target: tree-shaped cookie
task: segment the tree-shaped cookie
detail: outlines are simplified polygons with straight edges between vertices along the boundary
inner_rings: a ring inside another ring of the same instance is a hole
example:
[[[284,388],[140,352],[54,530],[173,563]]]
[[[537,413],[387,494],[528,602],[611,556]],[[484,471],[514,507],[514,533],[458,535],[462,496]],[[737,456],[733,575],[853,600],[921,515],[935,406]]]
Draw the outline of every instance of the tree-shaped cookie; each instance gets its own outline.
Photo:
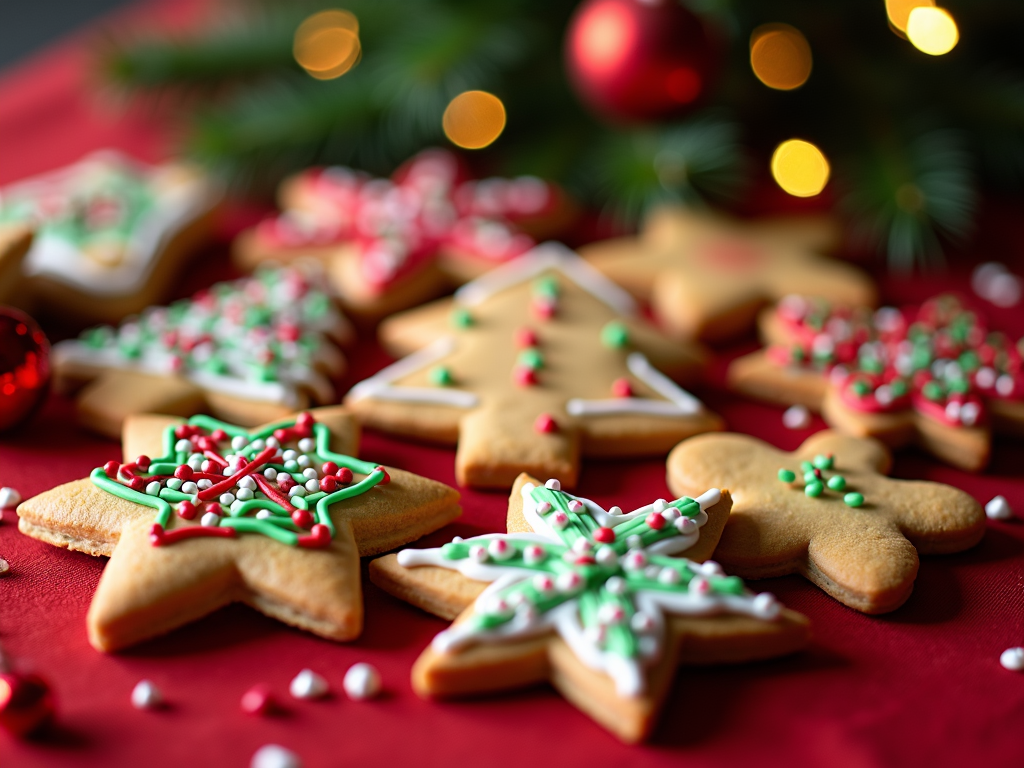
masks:
[[[219,185],[196,167],[175,162],[152,167],[135,161],[113,150],[91,154],[77,163],[8,186],[0,190],[0,224],[24,224],[35,231],[35,238],[17,283],[20,292],[64,316],[73,314],[96,321],[114,322],[166,297],[167,289],[185,258],[207,237],[213,215],[222,195]],[[4,288],[5,276],[0,273],[0,293]]]
[[[154,412],[185,416],[205,412],[248,427],[285,416],[312,403],[327,404],[336,401],[331,378],[340,375],[346,363],[336,344],[348,339],[352,329],[318,285],[321,275],[292,268],[264,268],[253,277],[213,285],[190,298],[164,307],[153,307],[115,327],[104,326],[85,331],[80,338],[55,344],[52,358],[58,390],[77,390],[77,410],[81,424],[112,437],[119,437],[124,420],[129,414]]]
[[[851,435],[876,437],[894,448],[915,442],[943,460],[966,470],[979,471],[989,462],[992,430],[1019,435],[1024,429],[1024,361],[1021,341],[1015,343],[1004,334],[990,331],[980,316],[964,307],[955,297],[946,295],[903,310],[884,308],[877,311],[837,308],[823,301],[793,295],[762,316],[761,327],[769,348],[737,359],[729,368],[729,385],[742,393],[784,404],[799,403],[821,412],[829,425]]]
[[[18,509],[21,532],[52,544],[92,554],[110,556],[88,614],[89,640],[97,650],[113,651],[172,630],[231,602],[244,602],[267,615],[333,640],[349,640],[359,635],[362,625],[359,558],[392,549],[445,525],[460,514],[457,491],[407,472],[352,458],[359,437],[355,422],[342,407],[313,410],[251,432],[201,415],[187,421],[152,415],[133,417],[124,425],[125,462],[111,461],[92,472],[89,478],[65,484],[22,503]]]
[[[569,488],[576,483],[580,454],[596,456],[661,455],[686,436],[721,428],[721,420],[661,372],[692,374],[702,359],[699,348],[672,343],[638,318],[631,298],[565,248],[550,243],[458,290],[454,303],[431,306],[393,319],[389,325],[392,338],[402,337],[409,348],[428,345],[352,388],[346,400],[363,423],[389,431],[449,444],[457,442],[456,475],[461,485],[507,488],[522,471],[553,476]]]
[[[969,495],[953,487],[932,482],[896,480],[884,476],[892,463],[889,452],[880,442],[823,431],[811,437],[795,452],[787,453],[749,436],[731,433],[696,437],[677,445],[668,459],[668,484],[674,493],[689,493],[712,484],[729,489],[733,499],[732,513],[714,555],[727,570],[745,578],[763,578],[799,573],[851,608],[867,613],[884,613],[898,608],[910,596],[918,569],[918,553],[935,554],[958,552],[976,545],[984,533],[986,516],[980,504]]]
[[[234,261],[247,270],[267,260],[281,262],[308,255],[323,260],[333,285],[349,312],[374,318],[418,304],[529,250],[535,244],[527,233],[550,234],[565,220],[567,208],[564,196],[553,186],[537,178],[469,180],[455,154],[436,148],[422,152],[397,170],[392,179],[375,179],[343,167],[314,168],[291,178],[282,185],[279,196],[283,213],[242,234],[234,245]]]
[[[807,644],[807,619],[781,607],[771,594],[753,595],[735,576],[726,576],[717,564],[673,557],[674,553],[705,558],[713,548],[730,507],[729,496],[711,488],[695,498],[660,500],[626,514],[616,506],[607,511],[591,501],[562,491],[554,479],[545,485],[524,474],[516,481],[509,501],[508,532],[452,541],[438,549],[408,550],[371,562],[370,578],[383,589],[445,618],[458,617],[451,628],[439,634],[413,667],[412,684],[420,695],[442,698],[489,692],[549,681],[570,701],[625,741],[640,741],[651,732],[678,665],[749,661],[790,653]]]
[[[663,207],[651,213],[640,236],[599,242],[582,248],[580,253],[598,269],[638,297],[650,301],[655,315],[670,334],[678,338],[721,341],[743,333],[753,326],[758,309],[793,292],[822,296],[845,305],[874,305],[877,292],[868,276],[854,266],[819,255],[838,241],[835,224],[827,220],[799,218],[742,222],[679,207]]]

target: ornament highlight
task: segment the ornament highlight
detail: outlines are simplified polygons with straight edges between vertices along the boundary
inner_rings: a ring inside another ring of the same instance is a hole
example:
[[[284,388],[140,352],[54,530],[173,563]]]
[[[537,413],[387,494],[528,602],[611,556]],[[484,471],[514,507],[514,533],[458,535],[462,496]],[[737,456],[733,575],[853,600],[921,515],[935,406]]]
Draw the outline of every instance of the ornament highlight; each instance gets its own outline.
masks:
[[[54,700],[48,684],[39,676],[30,674],[26,675],[10,672],[0,673],[0,726],[17,736],[28,736],[42,729],[51,722],[54,714]]]
[[[27,420],[41,404],[48,391],[50,376],[50,345],[39,326],[27,314],[10,307],[0,307],[0,431],[11,428]]]

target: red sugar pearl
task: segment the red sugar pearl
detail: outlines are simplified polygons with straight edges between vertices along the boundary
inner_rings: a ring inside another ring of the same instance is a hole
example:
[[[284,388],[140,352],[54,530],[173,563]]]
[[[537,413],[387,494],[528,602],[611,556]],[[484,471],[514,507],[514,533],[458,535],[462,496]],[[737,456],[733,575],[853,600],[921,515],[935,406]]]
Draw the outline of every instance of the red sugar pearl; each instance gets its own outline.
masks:
[[[108,477],[112,478],[116,477],[120,467],[119,463],[112,460],[105,463],[103,467],[104,472]]]
[[[535,300],[532,305],[534,313],[540,318],[545,320],[550,319],[555,315],[556,310],[556,306],[553,302],[545,300]]]
[[[296,426],[304,428],[310,428],[315,423],[315,419],[311,413],[307,412],[301,412],[296,419]]]
[[[279,428],[274,431],[273,436],[280,442],[287,442],[290,436],[290,431],[284,428]]]
[[[195,518],[197,511],[196,506],[189,501],[186,500],[179,503],[177,507],[177,513],[180,518],[187,520],[191,520]]]
[[[183,481],[189,481],[193,476],[193,469],[188,465],[179,465],[174,472],[174,477]]]
[[[666,521],[663,515],[657,512],[652,512],[645,519],[646,524],[653,530],[661,530],[666,525]]]
[[[536,384],[537,380],[534,370],[525,366],[516,366],[513,370],[513,379],[515,383],[521,386],[530,386]]]
[[[277,483],[280,489],[286,492],[290,490],[296,483],[295,481],[291,476],[284,472],[280,472],[277,476]]]
[[[313,523],[313,515],[307,510],[301,509],[297,509],[291,513],[291,520],[300,528],[307,529],[311,527]]]
[[[549,413],[543,413],[538,415],[534,422],[534,430],[539,433],[544,434],[556,432],[558,428],[557,422],[555,420]]]
[[[320,490],[326,493],[333,493],[337,488],[338,482],[337,478],[332,475],[326,475],[320,479],[319,484]]]
[[[613,543],[616,539],[615,531],[611,528],[607,527],[599,527],[593,534],[594,540],[600,543],[607,544]]]
[[[228,440],[228,434],[222,429],[218,428],[211,433],[211,438],[218,443],[223,442]]]
[[[339,467],[335,462],[331,461],[327,461],[322,465],[321,469],[322,475],[334,475],[338,474]]]
[[[615,397],[631,397],[633,393],[632,387],[627,379],[623,378],[620,378],[613,381],[611,389],[612,393]]]
[[[353,473],[349,468],[345,467],[338,470],[336,474],[337,479],[340,484],[347,484],[352,482],[353,478]]]
[[[264,685],[255,685],[243,694],[240,704],[241,710],[247,714],[260,715],[265,715],[271,713],[275,708],[275,704],[270,689]]]
[[[147,481],[142,478],[138,477],[133,477],[128,484],[131,489],[139,492],[144,491]]]
[[[522,348],[529,348],[537,345],[537,337],[533,330],[524,327],[516,330],[514,337],[514,342],[517,347]]]
[[[139,455],[136,459],[134,463],[141,469],[145,471],[151,464],[151,460],[148,456],[144,455]]]
[[[223,509],[220,504],[215,502],[208,505],[207,511],[213,513],[217,515],[223,515]]]

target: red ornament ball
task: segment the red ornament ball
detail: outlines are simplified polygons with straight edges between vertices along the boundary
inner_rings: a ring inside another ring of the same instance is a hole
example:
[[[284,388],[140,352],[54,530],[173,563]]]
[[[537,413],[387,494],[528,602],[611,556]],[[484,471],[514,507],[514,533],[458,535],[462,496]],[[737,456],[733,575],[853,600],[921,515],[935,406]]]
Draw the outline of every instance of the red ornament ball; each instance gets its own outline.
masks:
[[[0,431],[8,429],[27,420],[39,406],[47,394],[50,381],[49,342],[35,321],[21,311],[8,307],[0,307]]]
[[[43,728],[51,721],[54,713],[54,700],[48,684],[41,678],[35,675],[25,675],[10,672],[0,674],[0,726],[17,736],[26,736]]]
[[[570,21],[564,50],[569,77],[580,99],[596,112],[615,121],[638,122],[667,119],[687,113],[708,91],[719,70],[721,56],[719,47],[700,18],[684,6],[680,0],[583,0]]]

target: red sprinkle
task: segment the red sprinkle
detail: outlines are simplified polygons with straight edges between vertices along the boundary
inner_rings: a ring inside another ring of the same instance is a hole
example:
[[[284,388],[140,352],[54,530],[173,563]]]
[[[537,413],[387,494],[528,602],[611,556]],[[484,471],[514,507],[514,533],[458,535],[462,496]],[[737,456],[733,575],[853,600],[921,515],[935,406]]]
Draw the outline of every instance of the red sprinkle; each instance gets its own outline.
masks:
[[[666,521],[663,515],[657,512],[652,512],[646,517],[645,521],[650,528],[654,530],[660,530],[665,527]]]
[[[548,413],[542,413],[534,420],[534,430],[539,433],[544,434],[556,432],[558,429],[557,421]]]
[[[308,529],[312,526],[314,519],[312,515],[308,510],[302,509],[295,509],[291,514],[292,521],[299,527],[304,529]]]
[[[337,488],[338,482],[337,478],[332,475],[326,475],[320,479],[319,484],[320,490],[326,493],[333,493]]]
[[[514,337],[514,342],[517,347],[522,348],[529,348],[537,345],[537,337],[533,330],[524,327],[516,330]]]
[[[211,433],[211,438],[218,443],[220,443],[228,440],[228,434],[222,429],[218,428]]]
[[[321,470],[323,475],[337,475],[339,468],[337,464],[332,461],[328,461],[323,464]]]
[[[301,412],[296,419],[296,426],[303,428],[311,428],[315,421],[314,416],[308,412]]]
[[[194,519],[197,513],[197,507],[189,501],[185,500],[185,501],[180,502],[177,508],[177,513],[179,517],[186,520],[190,520]]]
[[[613,543],[616,539],[616,535],[614,529],[607,527],[600,527],[592,534],[595,541],[606,544]]]
[[[299,536],[297,542],[298,546],[306,548],[324,548],[330,545],[331,539],[331,533],[329,528],[323,524],[318,523],[313,526],[309,535],[303,536]]]
[[[242,711],[247,714],[260,715],[264,715],[269,714],[275,710],[276,706],[270,690],[267,686],[262,684],[254,686],[243,694],[240,704]]]
[[[147,483],[143,478],[137,477],[132,477],[127,485],[133,490],[141,492],[145,489]]]
[[[516,366],[513,370],[513,378],[516,384],[523,386],[530,386],[537,383],[536,375],[533,369],[525,366]]]
[[[286,473],[282,472],[278,474],[277,482],[278,486],[282,491],[287,492],[298,483],[289,475]]]
[[[535,314],[540,318],[546,320],[550,319],[555,315],[556,309],[555,303],[547,300],[535,300],[532,305]]]
[[[174,472],[174,477],[175,477],[183,481],[189,481],[193,476],[193,469],[188,465],[179,465]]]
[[[620,378],[613,381],[611,389],[612,393],[615,397],[631,397],[633,394],[633,390],[629,381],[624,378]]]
[[[103,467],[104,472],[108,477],[113,478],[117,476],[120,466],[118,462],[112,460],[105,463]]]
[[[150,466],[151,460],[148,456],[144,455],[140,455],[134,462],[138,467],[144,471]]]
[[[594,557],[590,555],[580,555],[575,559],[574,564],[579,565],[592,565],[596,563],[596,561]]]
[[[354,477],[352,471],[346,467],[342,467],[336,474],[339,484],[346,484],[351,483]]]

